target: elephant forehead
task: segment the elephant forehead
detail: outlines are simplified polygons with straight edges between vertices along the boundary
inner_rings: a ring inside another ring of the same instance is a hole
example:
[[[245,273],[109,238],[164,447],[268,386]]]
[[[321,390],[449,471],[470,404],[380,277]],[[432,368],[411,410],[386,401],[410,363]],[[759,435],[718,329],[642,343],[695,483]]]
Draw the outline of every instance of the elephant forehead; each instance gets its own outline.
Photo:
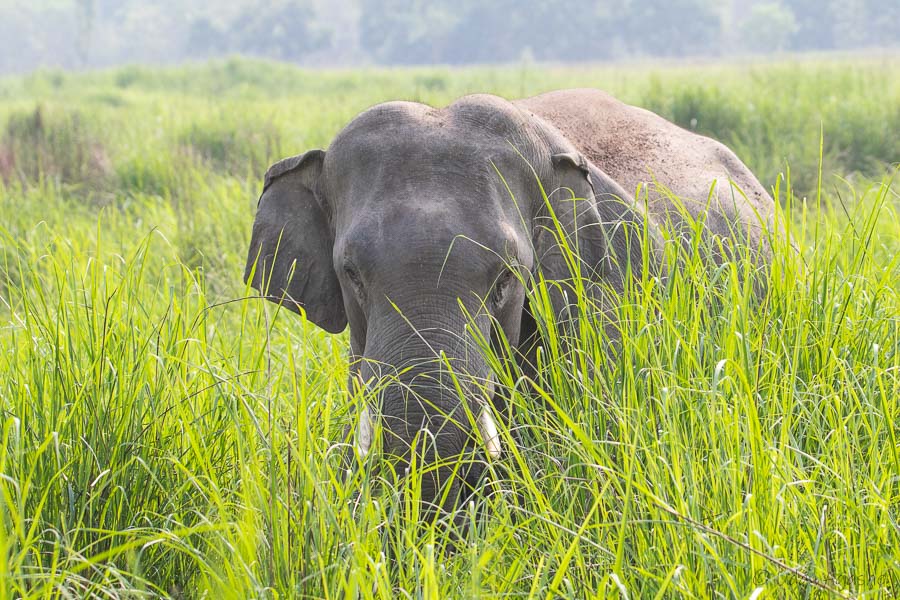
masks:
[[[494,172],[495,166],[529,153],[535,147],[531,128],[524,126],[523,115],[516,114],[517,119],[508,119],[504,112],[478,105],[464,99],[444,109],[437,109],[413,103],[390,103],[377,106],[361,114],[343,129],[331,144],[326,161],[326,170],[365,172],[366,177],[403,177],[420,173],[432,177],[463,172],[470,179]],[[516,111],[508,102],[502,101],[507,108]]]
[[[504,210],[496,197],[460,195],[444,188],[423,187],[396,193],[379,193],[377,199],[365,204],[364,210],[353,210],[337,229],[336,244],[339,254],[362,267],[378,270],[384,265],[410,265],[423,275],[430,270],[452,272],[459,270],[475,274],[484,270],[486,277],[494,277],[501,263],[513,258],[530,267],[528,239],[520,222],[521,217],[516,209]]]
[[[334,156],[336,164],[326,165],[326,171],[330,167],[339,172],[352,174],[370,181],[376,180],[381,184],[417,185],[430,182],[455,183],[459,185],[482,184],[494,177],[494,164],[507,161],[500,156],[514,151],[501,145],[475,144],[464,136],[455,132],[437,131],[425,127],[419,128],[373,132],[359,139],[347,140]],[[462,175],[465,179],[455,180]]]
[[[496,220],[491,225],[475,219],[466,219],[446,205],[442,206],[438,203],[424,202],[419,205],[398,210],[392,206],[390,210],[373,211],[347,229],[340,237],[345,251],[356,256],[364,255],[369,261],[378,262],[382,260],[393,262],[432,260],[440,261],[453,260],[477,260],[479,255],[491,255],[507,246],[507,229]]]

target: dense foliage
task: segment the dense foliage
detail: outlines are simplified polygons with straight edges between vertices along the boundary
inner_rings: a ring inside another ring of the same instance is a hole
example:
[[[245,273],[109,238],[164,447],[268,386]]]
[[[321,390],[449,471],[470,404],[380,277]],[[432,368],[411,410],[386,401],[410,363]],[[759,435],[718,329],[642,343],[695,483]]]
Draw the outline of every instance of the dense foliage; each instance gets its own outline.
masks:
[[[900,152],[900,65],[895,61],[720,65],[656,71],[629,69],[511,69],[309,72],[278,64],[232,61],[179,69],[128,68],[78,75],[45,73],[0,81],[0,598],[169,596],[178,598],[323,597],[395,598],[550,597],[888,597],[900,593],[900,258],[900,198],[891,178]],[[514,97],[576,84],[601,87],[727,142],[772,186],[800,252],[779,240],[764,302],[756,302],[739,265],[711,270],[694,256],[678,256],[681,267],[664,286],[648,280],[642,293],[628,292],[621,303],[622,353],[609,363],[602,329],[588,325],[573,333],[574,355],[565,355],[552,335],[540,379],[524,382],[509,363],[494,361],[497,378],[512,396],[523,444],[494,462],[470,512],[472,525],[453,556],[441,555],[447,530],[420,526],[400,507],[404,483],[380,490],[369,464],[347,473],[338,468],[336,446],[362,399],[345,394],[347,342],[269,304],[249,299],[240,278],[262,171],[276,158],[326,144],[358,110],[383,99],[408,98],[443,104],[468,91],[490,91]]]

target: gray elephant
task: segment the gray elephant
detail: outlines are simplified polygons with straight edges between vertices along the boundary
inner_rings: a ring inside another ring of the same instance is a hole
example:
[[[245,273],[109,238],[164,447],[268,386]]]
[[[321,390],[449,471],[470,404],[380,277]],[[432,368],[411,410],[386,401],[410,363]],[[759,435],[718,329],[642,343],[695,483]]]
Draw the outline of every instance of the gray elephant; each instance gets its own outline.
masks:
[[[384,382],[377,396],[381,405],[363,410],[355,436],[358,453],[365,455],[380,422],[382,450],[403,466],[415,451],[425,466],[444,463],[423,477],[423,500],[449,510],[465,491],[465,477],[454,473],[453,461],[478,446],[494,457],[502,452],[495,419],[504,409],[494,391],[488,364],[473,339],[496,340],[502,334],[527,368],[540,341],[526,298],[525,282],[540,274],[548,283],[553,310],[562,317],[577,294],[589,294],[602,311],[626,285],[630,265],[659,264],[661,237],[651,234],[652,244],[637,242],[645,226],[676,225],[702,218],[709,235],[731,240],[732,247],[753,247],[763,265],[769,256],[766,234],[775,213],[772,199],[751,172],[728,148],[713,140],[683,130],[652,113],[622,103],[600,91],[584,89],[554,92],[513,102],[489,95],[467,95],[442,110],[411,102],[388,102],[363,111],[336,136],[327,152],[314,149],[271,166],[266,176],[252,233],[245,279],[264,296],[335,334],[350,324],[351,381]],[[579,270],[588,287],[573,285],[571,260],[561,246],[577,248]],[[632,196],[641,183],[649,194],[639,203]],[[661,186],[685,201],[676,204]],[[721,252],[711,260],[728,259]]]

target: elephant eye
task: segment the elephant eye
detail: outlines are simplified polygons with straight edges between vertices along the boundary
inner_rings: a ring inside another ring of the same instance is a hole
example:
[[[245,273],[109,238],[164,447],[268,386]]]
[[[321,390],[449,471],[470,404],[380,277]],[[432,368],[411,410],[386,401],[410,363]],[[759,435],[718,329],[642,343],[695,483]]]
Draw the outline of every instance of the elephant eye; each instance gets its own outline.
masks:
[[[348,264],[344,266],[344,271],[347,278],[353,286],[356,292],[362,297],[363,291],[363,287],[361,279],[358,272],[352,264]]]
[[[514,271],[507,269],[498,275],[498,276],[492,290],[490,300],[494,307],[498,307],[501,306],[506,298],[508,291],[514,279]]]

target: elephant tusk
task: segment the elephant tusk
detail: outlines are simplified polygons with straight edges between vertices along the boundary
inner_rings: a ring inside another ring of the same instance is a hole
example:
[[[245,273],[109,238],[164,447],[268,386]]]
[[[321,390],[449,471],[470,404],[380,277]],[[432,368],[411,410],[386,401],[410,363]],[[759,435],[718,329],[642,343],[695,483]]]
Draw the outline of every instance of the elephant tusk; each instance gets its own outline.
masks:
[[[357,429],[356,446],[360,457],[365,458],[369,451],[371,446],[373,434],[373,427],[369,407],[365,406],[361,412]]]
[[[485,400],[482,406],[476,422],[479,432],[483,440],[489,456],[494,459],[499,458],[502,449],[496,423],[493,416],[490,403],[494,393],[496,383],[493,373],[487,380],[485,391]]]
[[[361,412],[357,428],[356,443],[357,451],[361,458],[365,458],[369,452],[371,447],[373,436],[373,423],[369,406],[364,404],[363,409]],[[362,378],[361,374],[357,372],[355,377],[358,393],[368,388]]]
[[[486,447],[489,456],[494,459],[499,458],[501,451],[501,444],[496,424],[491,411],[490,407],[485,405],[482,408],[477,421],[478,428]]]

